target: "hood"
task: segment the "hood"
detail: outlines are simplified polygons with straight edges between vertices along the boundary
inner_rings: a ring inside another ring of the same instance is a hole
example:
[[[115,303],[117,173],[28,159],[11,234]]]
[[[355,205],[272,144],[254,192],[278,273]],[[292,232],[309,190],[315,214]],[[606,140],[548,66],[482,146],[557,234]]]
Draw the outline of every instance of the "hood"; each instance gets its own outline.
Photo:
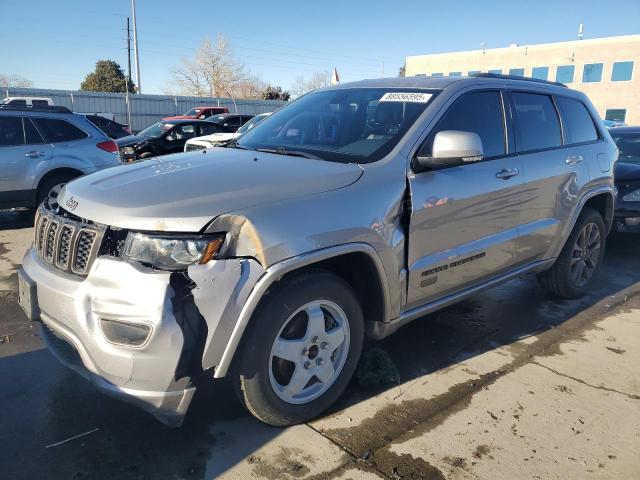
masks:
[[[640,181],[640,164],[625,163],[618,161],[615,168],[615,181]]]
[[[137,135],[129,135],[114,140],[119,148],[136,145],[146,140],[144,137]]]
[[[186,115],[179,115],[175,116],[171,116],[162,118],[163,121],[179,120],[184,119],[194,119],[198,118],[196,116]]]
[[[216,143],[225,142],[232,139],[236,138],[241,134],[235,133],[217,133],[208,135],[197,137],[192,140],[198,141],[202,141],[210,143]]]
[[[59,204],[76,215],[99,223],[127,229],[155,231],[196,232],[201,230],[213,219],[221,214],[256,205],[260,205],[337,189],[350,185],[359,179],[364,170],[356,164],[347,164],[236,149],[214,148],[208,150],[178,154],[110,168],[77,179],[66,185],[59,195]]]

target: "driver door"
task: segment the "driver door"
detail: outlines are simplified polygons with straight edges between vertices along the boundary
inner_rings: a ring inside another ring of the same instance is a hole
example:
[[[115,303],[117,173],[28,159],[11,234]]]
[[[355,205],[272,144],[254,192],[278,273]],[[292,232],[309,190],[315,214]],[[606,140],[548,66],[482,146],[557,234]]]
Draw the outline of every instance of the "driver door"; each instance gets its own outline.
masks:
[[[409,172],[412,211],[411,216],[408,255],[409,278],[407,297],[407,309],[411,309],[473,286],[514,267],[517,261],[516,249],[520,223],[519,206],[525,193],[520,157],[509,155],[511,150],[505,115],[505,103],[499,90],[465,92],[450,105],[428,135],[420,149],[419,155],[430,156],[435,134],[443,129],[477,133],[483,143],[483,156],[481,160],[470,163],[417,173]]]
[[[188,139],[196,137],[196,125],[188,123],[184,123],[176,126],[168,132],[165,138],[165,154],[182,152],[184,149],[184,145]]]

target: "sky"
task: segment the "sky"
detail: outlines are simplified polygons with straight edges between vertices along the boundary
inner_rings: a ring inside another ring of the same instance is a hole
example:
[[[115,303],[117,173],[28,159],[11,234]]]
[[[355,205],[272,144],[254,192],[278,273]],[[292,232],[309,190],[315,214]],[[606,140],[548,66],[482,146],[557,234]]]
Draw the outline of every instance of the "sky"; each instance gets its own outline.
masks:
[[[316,71],[337,69],[342,81],[396,75],[406,56],[410,55],[479,49],[482,42],[489,48],[577,39],[578,24],[584,23],[584,39],[640,33],[640,0],[618,0],[614,3],[603,0],[472,1],[382,0],[287,0],[277,1],[136,0],[142,93],[161,93],[171,85],[171,70],[180,64],[181,59],[193,55],[206,35],[213,39],[220,33],[226,36],[236,57],[243,62],[247,70],[271,84],[289,89],[297,76],[309,77]],[[127,68],[125,22],[131,11],[131,0],[0,0],[3,22],[0,31],[0,73],[21,75],[33,81],[37,88],[78,89],[85,75],[91,72],[97,60],[111,58]]]

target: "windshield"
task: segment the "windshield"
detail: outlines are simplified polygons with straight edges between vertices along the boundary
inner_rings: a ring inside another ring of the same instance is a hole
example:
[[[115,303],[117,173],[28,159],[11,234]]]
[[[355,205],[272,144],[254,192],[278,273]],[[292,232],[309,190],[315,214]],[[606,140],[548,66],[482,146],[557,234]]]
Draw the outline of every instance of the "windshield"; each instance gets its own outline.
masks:
[[[243,125],[237,130],[237,133],[244,133],[249,130],[253,128],[255,126],[261,121],[265,119],[269,114],[261,114],[254,117]]]
[[[381,88],[347,88],[325,90],[311,93],[304,96],[271,115],[240,137],[237,144],[240,148],[277,150],[284,154],[288,151],[303,152],[325,160],[347,163],[369,163],[380,159],[392,150],[426,107],[435,92],[415,89]]]
[[[614,134],[612,136],[619,150],[619,162],[626,163],[640,164],[640,133],[636,134]]]
[[[139,136],[147,138],[159,138],[163,134],[172,128],[174,124],[166,122],[161,121],[154,124],[141,131],[139,134]]]
[[[183,116],[191,116],[196,117],[201,113],[202,109],[196,108],[192,108],[183,114]]]

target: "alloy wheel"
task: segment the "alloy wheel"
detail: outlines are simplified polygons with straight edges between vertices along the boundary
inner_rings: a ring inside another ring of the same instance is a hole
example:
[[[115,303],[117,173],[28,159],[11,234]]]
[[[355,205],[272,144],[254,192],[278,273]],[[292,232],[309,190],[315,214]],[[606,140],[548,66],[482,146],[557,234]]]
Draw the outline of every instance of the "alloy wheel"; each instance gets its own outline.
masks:
[[[592,277],[598,265],[601,251],[601,235],[598,227],[595,223],[591,222],[584,225],[576,239],[573,249],[570,267],[572,280],[577,287],[583,287]]]
[[[349,322],[345,313],[336,303],[326,300],[316,300],[305,304],[290,316],[284,323],[273,343],[269,360],[269,375],[271,386],[278,397],[289,404],[300,404],[307,403],[321,396],[335,383],[346,361],[349,350],[350,338]]]

